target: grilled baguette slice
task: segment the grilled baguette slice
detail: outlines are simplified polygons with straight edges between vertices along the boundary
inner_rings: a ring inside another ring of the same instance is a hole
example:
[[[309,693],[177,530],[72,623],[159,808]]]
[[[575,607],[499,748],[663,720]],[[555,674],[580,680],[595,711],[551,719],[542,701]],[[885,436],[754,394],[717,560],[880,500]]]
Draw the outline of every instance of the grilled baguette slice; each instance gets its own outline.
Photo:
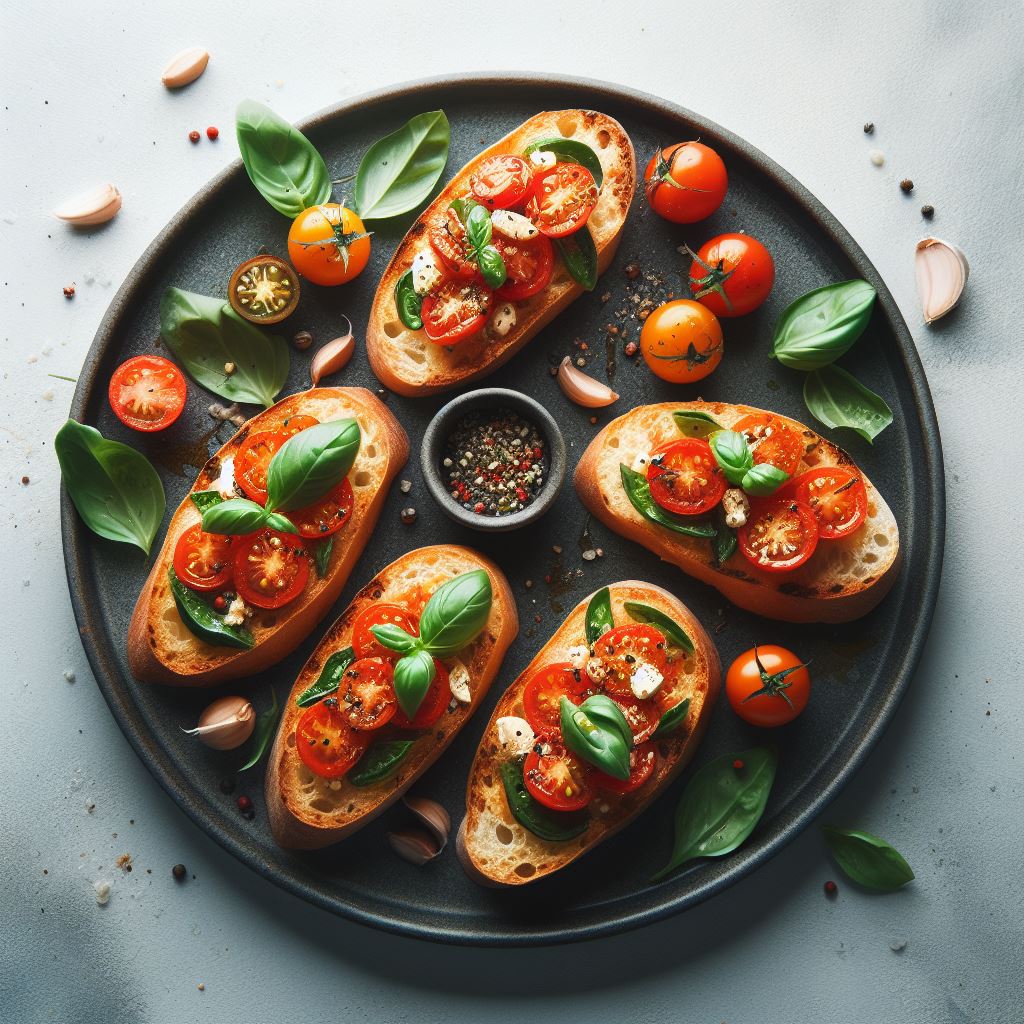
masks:
[[[300,673],[284,711],[270,759],[265,791],[270,823],[276,841],[285,848],[315,849],[337,842],[362,827],[392,804],[436,761],[479,706],[501,666],[506,651],[518,632],[518,618],[514,598],[504,575],[492,562],[470,549],[448,544],[415,549],[384,568],[362,589],[324,637]],[[421,735],[394,775],[374,785],[358,788],[343,778],[334,784],[312,773],[297,756],[294,743],[294,730],[305,709],[296,705],[296,698],[317,679],[329,655],[350,645],[352,625],[362,610],[381,601],[393,601],[418,586],[429,592],[453,577],[483,567],[490,577],[494,599],[484,631],[456,657],[468,669],[471,704],[455,703],[429,734]]]
[[[533,674],[547,664],[566,661],[569,648],[582,642],[588,598],[580,602],[499,701],[482,738],[467,784],[467,811],[457,837],[457,852],[468,875],[482,884],[500,886],[524,885],[561,869],[627,825],[678,776],[693,755],[706,730],[720,687],[721,668],[717,651],[697,619],[677,598],[659,587],[634,580],[609,585],[614,622],[619,625],[633,621],[623,609],[624,601],[637,601],[654,606],[675,620],[693,641],[695,653],[686,656],[670,695],[673,705],[687,698],[691,701],[683,728],[657,741],[658,757],[652,778],[638,791],[622,796],[608,795],[591,808],[592,820],[584,834],[562,843],[543,840],[518,823],[509,809],[498,767],[511,756],[498,740],[497,719],[506,716],[523,717],[523,690]]]
[[[403,325],[395,308],[394,291],[398,279],[409,269],[417,252],[426,245],[429,224],[443,216],[451,201],[467,193],[471,174],[487,156],[505,153],[520,154],[529,143],[553,136],[571,137],[590,146],[600,159],[604,176],[599,200],[587,223],[598,252],[598,271],[604,273],[614,256],[636,187],[637,173],[631,141],[617,120],[598,112],[576,109],[539,113],[474,158],[452,180],[418,218],[399,245],[380,282],[370,314],[366,338],[367,351],[373,371],[388,389],[413,397],[430,395],[473,382],[495,371],[583,292],[558,258],[551,284],[535,296],[515,303],[517,323],[503,338],[491,337],[487,330],[448,349],[430,342],[423,331],[411,331]]]
[[[756,569],[737,551],[722,567],[715,566],[709,540],[679,535],[646,520],[633,508],[621,484],[620,463],[631,466],[636,458],[665,442],[682,436],[671,415],[679,409],[708,413],[724,427],[732,427],[742,416],[765,411],[742,405],[697,401],[641,406],[611,422],[594,438],[579,462],[574,479],[577,492],[586,508],[612,530],[642,545],[694,577],[713,586],[737,606],[767,617],[794,622],[845,622],[863,616],[881,601],[897,577],[899,560],[899,530],[894,516],[879,492],[862,473],[868,499],[868,519],[864,526],[846,539],[822,542],[806,564],[791,572],[771,573]],[[801,433],[806,442],[805,455],[797,473],[822,465],[845,465],[856,468],[848,455],[840,448],[797,421],[779,417]]]
[[[250,433],[277,428],[286,417],[301,414],[312,415],[324,422],[352,417],[358,421],[363,438],[349,477],[355,497],[351,518],[335,536],[326,578],[321,579],[313,569],[302,595],[276,612],[257,609],[249,625],[257,642],[249,652],[211,645],[197,638],[183,623],[175,605],[168,580],[175,545],[181,534],[202,518],[188,495],[173,515],[162,546],[136,604],[127,637],[128,662],[134,677],[146,682],[183,686],[209,686],[260,672],[288,655],[311,631],[336,602],[379,517],[391,482],[408,459],[408,437],[389,410],[368,389],[319,387],[287,397],[251,419],[206,464],[192,487],[192,492],[215,489],[222,470],[236,454]]]

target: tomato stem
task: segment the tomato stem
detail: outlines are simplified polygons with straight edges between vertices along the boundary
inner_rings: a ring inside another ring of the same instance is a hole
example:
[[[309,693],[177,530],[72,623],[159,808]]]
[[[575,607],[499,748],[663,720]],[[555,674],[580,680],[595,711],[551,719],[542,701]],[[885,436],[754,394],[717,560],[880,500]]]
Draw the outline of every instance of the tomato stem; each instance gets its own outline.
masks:
[[[748,695],[741,703],[746,703],[755,697],[763,695],[780,697],[784,699],[791,709],[795,709],[791,699],[786,691],[793,684],[785,678],[800,669],[808,668],[810,662],[800,664],[773,674],[768,673],[758,654],[757,644],[754,648],[755,661],[758,668],[762,684],[762,688]]]
[[[724,271],[724,260],[720,259],[714,267],[710,265],[684,243],[684,247],[689,256],[707,272],[704,276],[697,278],[691,278],[687,275],[691,297],[697,300],[711,293],[717,293],[722,299],[729,311],[733,311],[733,305],[724,289],[725,282],[729,280],[736,268],[729,271]]]

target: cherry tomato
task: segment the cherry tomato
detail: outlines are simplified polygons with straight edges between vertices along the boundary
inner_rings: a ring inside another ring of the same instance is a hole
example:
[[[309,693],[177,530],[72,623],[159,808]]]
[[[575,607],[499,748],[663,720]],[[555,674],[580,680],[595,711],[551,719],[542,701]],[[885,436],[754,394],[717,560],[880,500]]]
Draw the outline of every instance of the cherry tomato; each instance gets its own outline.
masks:
[[[434,658],[435,676],[414,717],[410,719],[399,706],[391,723],[399,728],[409,730],[420,730],[431,728],[440,719],[452,698],[449,681],[449,674],[445,666],[438,660]]]
[[[846,467],[833,466],[814,469],[804,473],[786,485],[785,493],[808,505],[815,514],[821,539],[833,540],[848,536],[860,528],[867,518],[867,495],[863,480],[857,472]]]
[[[724,199],[729,184],[725,166],[719,155],[708,146],[695,141],[679,143],[663,149],[650,160],[645,172],[646,193],[649,204],[662,217],[675,223],[691,223],[705,219],[717,210]]]
[[[312,282],[321,285],[340,285],[352,280],[362,272],[370,258],[371,244],[363,223],[354,212],[335,203],[325,203],[305,210],[295,218],[288,234],[288,245],[291,261],[298,273]]]
[[[507,209],[519,205],[527,196],[532,182],[533,174],[527,161],[520,157],[512,155],[498,155],[487,158],[470,178],[470,187],[474,198],[489,209]]]
[[[498,249],[505,263],[507,276],[504,284],[495,292],[499,298],[515,301],[533,296],[545,288],[551,280],[554,263],[553,245],[547,237],[540,235],[530,240],[514,240],[496,231],[492,234],[492,244]]]
[[[591,774],[589,779],[594,785],[605,791],[617,794],[625,794],[637,790],[649,780],[653,773],[657,757],[656,749],[654,743],[643,743],[634,747],[629,756],[630,774],[628,780],[621,780],[595,769]]]
[[[143,432],[153,432],[163,430],[177,420],[185,405],[187,387],[184,375],[174,363],[160,356],[144,355],[131,358],[117,368],[111,378],[108,395],[111,406],[120,421],[130,428]]]
[[[398,626],[411,635],[418,636],[418,616],[398,604],[378,603],[363,610],[355,619],[352,629],[352,645],[356,657],[361,659],[374,657],[392,659],[399,657],[399,653],[381,644],[371,632],[371,627],[386,624]]]
[[[575,669],[568,663],[556,663],[544,667],[535,673],[526,684],[523,695],[524,715],[536,734],[561,735],[560,716],[560,698],[565,695],[575,706],[580,704],[595,690],[584,672]]]
[[[797,568],[810,558],[817,546],[819,535],[816,518],[809,506],[797,500],[775,496],[751,501],[751,510],[745,525],[739,528],[737,535],[739,550],[755,567],[771,572],[786,572]]]
[[[290,437],[308,428],[319,424],[321,422],[317,418],[309,415],[298,414],[285,418],[282,422],[279,432]]]
[[[558,163],[549,169],[541,172],[535,177],[533,189],[525,208],[525,213],[541,233],[553,238],[565,237],[582,228],[589,218],[598,200],[598,188],[594,178],[586,168],[574,163]]]
[[[670,301],[655,309],[646,319],[641,330],[640,345],[645,362],[655,375],[667,381],[675,383],[691,383],[705,378],[717,368],[723,355],[723,334],[718,320],[706,306],[692,300],[678,299]]]
[[[750,414],[741,418],[733,427],[736,432],[743,433],[751,450],[755,464],[770,464],[792,476],[803,458],[805,447],[801,433],[774,414]]]
[[[695,438],[683,438],[660,446],[653,453],[647,469],[647,477],[652,497],[662,507],[671,512],[684,515],[695,515],[707,512],[720,502],[728,485],[707,441]]]
[[[303,541],[297,535],[262,529],[241,539],[236,546],[234,565],[234,581],[240,597],[247,603],[265,609],[279,608],[293,600],[302,593],[309,575],[309,558]]]
[[[289,435],[278,431],[260,431],[249,435],[242,444],[234,460],[233,469],[235,480],[248,497],[259,504],[265,504],[267,499],[267,472],[271,459],[288,439]]]
[[[627,695],[617,693],[609,695],[619,705],[631,729],[635,743],[641,743],[651,738],[656,730],[660,720],[661,713],[656,703],[650,699],[641,701],[632,694]]]
[[[731,233],[720,235],[705,243],[698,252],[690,268],[690,289],[693,296],[720,317],[734,317],[747,314],[755,310],[767,299],[775,279],[774,263],[766,247],[756,239],[746,234]]]
[[[810,695],[811,681],[807,668],[795,654],[780,646],[766,645],[755,647],[741,655],[733,662],[728,671],[726,681],[727,696],[734,711],[745,721],[755,726],[772,727],[783,725],[793,720],[805,709]]]
[[[492,292],[485,285],[455,280],[451,280],[442,284],[440,288],[424,297],[422,301],[421,312],[425,332],[429,340],[436,344],[446,346],[458,343],[482,330],[486,324],[492,302]]]
[[[173,566],[178,579],[193,590],[208,591],[222,589],[232,580],[236,537],[203,532],[201,525],[197,523],[184,532],[177,541],[173,557]]]
[[[348,724],[337,698],[331,696],[307,709],[297,723],[295,735],[297,751],[301,760],[316,775],[330,779],[341,778],[357,763],[372,740],[372,732],[356,732]]]
[[[585,767],[559,743],[550,744],[550,753],[538,754],[535,748],[528,754],[524,763],[524,781],[529,794],[544,806],[556,811],[575,811],[586,807],[591,795]]]
[[[649,625],[635,624],[617,627],[602,636],[594,645],[595,656],[601,658],[608,672],[602,684],[611,696],[622,696],[629,700],[634,700],[630,683],[631,677],[639,663],[646,662],[663,675],[666,670],[665,637],[660,631]]]
[[[286,515],[296,526],[304,538],[313,539],[328,536],[338,531],[350,518],[354,504],[354,495],[347,477],[323,497],[301,509],[289,511]]]
[[[393,719],[398,707],[393,682],[393,669],[391,663],[375,658],[363,658],[354,662],[346,669],[337,694],[340,707],[349,726],[354,729],[370,731],[381,728]]]
[[[454,208],[449,206],[440,220],[432,225],[429,232],[430,244],[446,269],[452,276],[464,281],[480,281],[479,268],[463,222]]]

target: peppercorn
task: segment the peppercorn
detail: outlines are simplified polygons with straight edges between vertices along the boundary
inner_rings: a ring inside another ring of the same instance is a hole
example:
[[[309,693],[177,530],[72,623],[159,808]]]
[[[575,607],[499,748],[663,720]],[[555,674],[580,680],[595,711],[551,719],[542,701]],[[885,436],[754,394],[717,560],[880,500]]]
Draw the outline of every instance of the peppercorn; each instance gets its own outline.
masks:
[[[624,273],[629,280],[635,280],[640,274],[640,268],[638,264],[633,261],[625,266]]]
[[[214,141],[219,137],[219,129],[214,126],[209,126],[206,130],[206,134],[209,140]]]
[[[414,507],[409,506],[401,510],[401,520],[403,524],[410,525],[414,523],[417,517],[417,513]]]
[[[218,594],[214,599],[213,603],[214,607],[217,611],[222,611],[227,607],[227,603],[223,595]]]
[[[63,293],[66,299],[70,299],[74,297],[76,291],[74,283],[63,287]]]
[[[829,880],[824,883],[823,889],[827,897],[835,897],[838,891],[838,887],[835,881]]]
[[[188,138],[194,145],[200,141],[200,134],[197,130],[193,130],[188,133]]]
[[[631,357],[635,356],[638,350],[638,344],[634,341],[629,341],[624,347],[624,353],[626,357]]]
[[[874,122],[868,122],[864,124],[863,129],[864,133],[869,135],[874,133],[875,127]]]
[[[926,204],[921,207],[921,213],[924,218],[929,219],[933,217],[935,212],[934,207],[930,204]]]
[[[310,332],[304,330],[295,334],[292,341],[294,348],[298,351],[304,351],[310,348],[314,339]]]
[[[22,485],[26,486],[30,483],[30,479],[27,475],[23,475],[21,479]]]
[[[187,875],[187,870],[184,864],[178,863],[172,867],[172,874],[175,880],[179,882],[184,881]]]
[[[739,770],[743,768],[744,764],[743,760],[739,759],[735,759],[733,762],[733,767],[735,770]]]
[[[245,812],[252,809],[252,802],[250,797],[244,794],[237,797],[237,805],[240,811]]]
[[[909,194],[913,191],[914,185],[912,180],[908,178],[904,178],[900,183],[900,188],[905,194]]]

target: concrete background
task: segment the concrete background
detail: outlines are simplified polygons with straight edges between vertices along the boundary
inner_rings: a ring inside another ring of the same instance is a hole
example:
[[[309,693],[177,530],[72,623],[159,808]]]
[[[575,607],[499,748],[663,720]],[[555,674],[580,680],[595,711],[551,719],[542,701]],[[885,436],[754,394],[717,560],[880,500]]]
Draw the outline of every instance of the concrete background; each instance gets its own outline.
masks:
[[[1019,338],[1024,12],[1018,2],[789,3],[518,5],[496,34],[464,5],[231,4],[19,5],[0,3],[0,237],[3,403],[0,413],[0,485],[5,556],[0,738],[0,875],[6,894],[0,937],[0,1016],[10,1021],[509,1021],[546,1013],[572,1021],[1013,1022],[1024,1017],[1021,844],[1024,834],[1019,634],[1021,459],[1015,435],[1024,365]],[[237,99],[253,95],[294,119],[356,92],[414,77],[490,67],[544,70],[606,78],[668,97],[743,135],[799,178],[838,215],[885,277],[909,321],[928,372],[945,446],[949,509],[945,574],[932,633],[918,675],[891,728],[831,816],[885,834],[913,863],[918,881],[892,897],[871,896],[843,883],[836,902],[824,899],[821,882],[837,875],[814,828],[733,890],[681,917],[617,938],[551,950],[489,951],[434,946],[373,932],[312,909],[244,870],[193,826],[153,782],[119,733],[89,673],[72,618],[60,553],[53,435],[66,415],[73,386],[47,374],[75,376],[106,305],[136,258],[180,204],[237,154],[231,129]],[[972,277],[962,310],[931,330],[922,326],[913,284],[912,245],[927,232],[958,242],[972,259]],[[119,184],[126,201],[114,226],[94,235],[75,235],[46,214],[63,197],[105,179]],[[167,57],[197,43],[213,53],[209,71],[194,86],[172,96],[158,82]],[[186,132],[219,124],[221,141],[189,146]],[[99,876],[114,881],[109,905],[97,907],[90,883]],[[178,887],[169,871],[180,860],[196,878]],[[130,850],[136,869],[125,875],[112,862]],[[896,186],[908,174],[918,186],[909,200]],[[925,201],[938,211],[930,226],[917,213]],[[875,146],[887,155],[881,170],[867,160]],[[73,280],[78,294],[66,302],[60,288]]]

